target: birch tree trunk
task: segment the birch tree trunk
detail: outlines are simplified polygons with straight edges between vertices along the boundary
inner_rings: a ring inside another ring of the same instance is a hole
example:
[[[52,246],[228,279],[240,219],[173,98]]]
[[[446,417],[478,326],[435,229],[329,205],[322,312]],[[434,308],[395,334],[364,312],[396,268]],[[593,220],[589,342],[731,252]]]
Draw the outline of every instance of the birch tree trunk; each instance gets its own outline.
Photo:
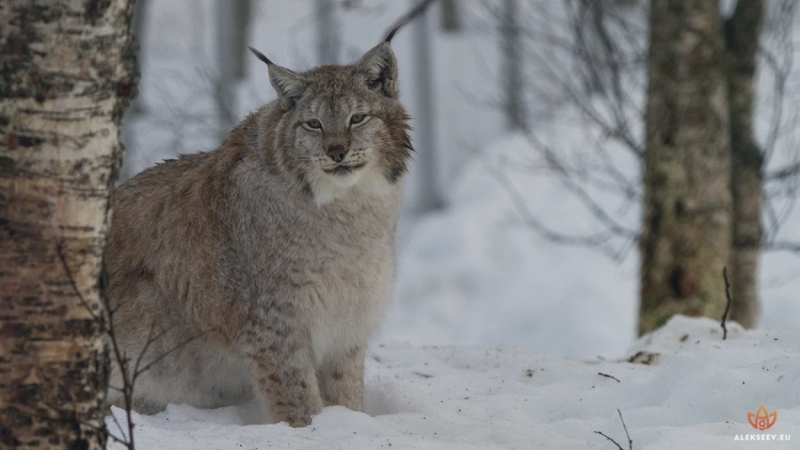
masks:
[[[726,78],[724,69],[725,45],[718,1],[654,0],[651,4],[651,30],[648,66],[648,96],[645,121],[646,131],[643,220],[640,250],[642,257],[639,326],[639,334],[654,330],[674,314],[721,317],[725,304],[724,283],[720,274],[731,258],[732,237],[730,175],[731,158]]]
[[[103,399],[108,378],[108,360],[100,323],[92,317],[101,313],[99,282],[109,214],[109,195],[116,178],[123,151],[118,139],[121,115],[137,84],[136,52],[129,33],[132,0],[59,1],[51,0],[6,0],[0,6],[0,318],[0,448],[47,448],[100,449],[105,447]]]
[[[748,328],[754,327],[758,318],[759,306],[757,291],[758,265],[762,241],[761,207],[762,203],[762,152],[755,140],[753,129],[754,89],[754,79],[756,64],[756,56],[765,8],[763,0],[738,0],[733,16],[726,22],[725,34],[728,58],[728,68],[727,72],[732,159],[733,241],[733,253],[730,265],[733,302],[729,317]]]

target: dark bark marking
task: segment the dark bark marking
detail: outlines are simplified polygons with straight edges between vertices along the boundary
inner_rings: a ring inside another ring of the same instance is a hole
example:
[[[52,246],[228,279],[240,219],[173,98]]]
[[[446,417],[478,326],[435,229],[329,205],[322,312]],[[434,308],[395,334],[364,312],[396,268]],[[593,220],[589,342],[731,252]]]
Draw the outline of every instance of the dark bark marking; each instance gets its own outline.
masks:
[[[18,136],[17,141],[20,146],[27,147],[32,147],[40,145],[45,141],[45,139],[31,136]]]
[[[111,0],[87,0],[85,4],[85,17],[94,25],[98,19],[102,17],[110,6]]]
[[[0,175],[6,176],[17,175],[15,160],[11,158],[4,156],[0,155]],[[1,197],[0,200],[4,200]]]
[[[687,272],[683,266],[675,266],[670,273],[668,283],[673,297],[677,300],[684,300],[697,294],[699,287],[699,282],[692,274]]]

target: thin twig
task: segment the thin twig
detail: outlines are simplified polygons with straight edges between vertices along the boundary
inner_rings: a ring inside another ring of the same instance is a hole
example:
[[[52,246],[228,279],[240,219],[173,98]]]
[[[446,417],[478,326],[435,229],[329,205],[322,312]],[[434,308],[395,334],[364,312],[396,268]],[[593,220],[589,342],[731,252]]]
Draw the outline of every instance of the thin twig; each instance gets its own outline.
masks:
[[[727,300],[726,307],[721,320],[721,326],[723,330],[723,340],[726,340],[727,336],[727,329],[726,324],[727,318],[733,302],[732,297],[730,293],[730,285],[727,274],[727,267],[723,267],[723,277],[725,285],[725,292]]]
[[[621,381],[617,378],[611,375],[600,372],[598,372],[598,375],[615,380],[616,381],[619,383],[621,383]]]
[[[595,434],[598,434],[604,437],[608,440],[615,444],[616,447],[620,450],[625,450],[620,446],[621,445],[614,440],[614,439],[599,431],[594,431]]]
[[[127,442],[124,440],[110,433],[108,429],[101,426],[94,425],[88,422],[80,421],[81,425],[92,429],[98,432],[104,433],[110,438],[116,442],[121,444],[127,446]],[[124,431],[123,434],[124,437]]]
[[[145,343],[136,360],[134,364],[133,377],[134,382],[136,378],[136,374],[139,370],[140,365],[145,355],[148,351],[153,342],[161,337],[166,330],[161,333],[157,336],[153,338],[153,333],[155,328],[155,324],[151,324],[148,333]]]
[[[622,423],[629,445],[629,450],[633,450],[632,440],[630,436],[620,410],[617,409],[618,414]],[[608,440],[612,442],[619,450],[624,450],[622,446],[616,441],[612,438],[602,432],[598,431],[594,431],[595,434],[598,434],[604,437]]]
[[[764,250],[775,251],[784,251],[796,253],[800,253],[800,242],[778,241],[772,241],[764,244]]]
[[[108,325],[107,331],[114,355],[116,361],[119,366],[123,385],[121,391],[123,395],[124,408],[127,419],[128,433],[126,445],[129,450],[135,450],[134,437],[134,425],[132,419],[133,395],[133,382],[128,371],[129,360],[120,347],[116,336],[114,322],[114,311],[111,307],[109,298],[106,294],[104,287],[104,283],[101,283],[101,297],[106,308],[107,321]]]
[[[622,423],[629,445],[629,450],[633,450],[632,441],[631,437],[630,436],[620,410],[618,408],[617,410],[618,414]]]
[[[83,306],[92,317],[95,322],[102,326],[103,324],[102,320],[95,313],[81,292],[73,275],[67,263],[65,253],[64,255],[63,241],[59,240],[56,244],[56,252],[58,257],[70,283],[72,288]]]
[[[140,375],[148,370],[167,356],[195,340],[204,336],[213,330],[206,330],[183,341],[182,341],[166,351],[162,353],[157,357],[149,362],[148,364],[134,372],[134,381]]]
[[[81,292],[67,263],[62,240],[56,246],[57,255],[65,271],[69,281],[79,300],[92,317],[93,320],[108,337],[111,342],[116,360],[120,367],[123,378],[123,389],[121,390],[125,399],[125,410],[128,421],[128,427],[129,431],[127,440],[123,440],[112,434],[106,429],[106,435],[115,441],[124,445],[130,450],[134,450],[133,433],[133,424],[131,420],[132,401],[132,387],[126,374],[127,359],[122,354],[119,347],[114,329],[113,318],[113,313],[102,283],[99,286],[99,294],[106,310],[107,321],[101,316],[96,315],[88,302]],[[115,423],[124,437],[125,434],[115,416],[114,418]],[[93,425],[84,422],[83,425],[94,427]]]
[[[125,433],[120,423],[112,411],[111,416],[118,429],[120,433],[124,438],[125,434]],[[108,435],[114,439],[118,442],[125,444],[127,442],[123,442],[111,434],[109,429]]]
[[[207,334],[210,330],[204,331],[181,342],[159,355],[142,367],[139,367],[151,345],[162,337],[169,329],[164,330],[153,336],[154,327],[150,328],[143,350],[136,359],[133,371],[129,371],[130,365],[130,360],[120,347],[115,331],[114,314],[117,308],[112,308],[110,300],[105,290],[105,270],[101,275],[101,281],[99,285],[99,295],[105,309],[105,317],[95,314],[88,302],[78,287],[77,283],[67,263],[63,243],[59,241],[56,248],[56,252],[73,290],[81,303],[101,329],[109,338],[114,359],[119,366],[122,379],[122,387],[109,386],[109,388],[122,393],[124,408],[127,419],[128,436],[116,417],[112,413],[112,418],[123,437],[122,439],[105,430],[107,436],[131,450],[135,450],[134,437],[134,424],[132,420],[133,397],[134,387],[137,378],[167,356],[194,340]],[[82,423],[87,426],[97,428],[94,424]]]

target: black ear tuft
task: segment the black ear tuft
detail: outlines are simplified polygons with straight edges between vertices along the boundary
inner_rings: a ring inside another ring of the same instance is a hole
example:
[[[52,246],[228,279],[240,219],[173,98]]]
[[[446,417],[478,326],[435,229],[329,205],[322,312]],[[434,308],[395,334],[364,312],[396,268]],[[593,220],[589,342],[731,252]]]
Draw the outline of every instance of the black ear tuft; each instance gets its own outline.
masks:
[[[268,65],[270,65],[274,64],[273,62],[268,59],[265,55],[253,47],[248,45],[247,44],[248,49],[260,60]]]
[[[384,42],[390,43],[393,38],[400,28],[404,26],[408,23],[416,19],[425,12],[429,5],[433,3],[436,0],[422,0],[393,26]]]
[[[389,43],[391,43],[391,41],[394,37],[398,30],[406,24],[406,21],[402,21],[396,25],[392,28],[384,42]]]
[[[268,65],[270,81],[277,93],[280,99],[282,108],[286,111],[292,108],[296,100],[304,93],[307,86],[307,82],[303,76],[292,71],[275,64],[259,51],[252,47],[248,46],[251,52],[260,60]]]

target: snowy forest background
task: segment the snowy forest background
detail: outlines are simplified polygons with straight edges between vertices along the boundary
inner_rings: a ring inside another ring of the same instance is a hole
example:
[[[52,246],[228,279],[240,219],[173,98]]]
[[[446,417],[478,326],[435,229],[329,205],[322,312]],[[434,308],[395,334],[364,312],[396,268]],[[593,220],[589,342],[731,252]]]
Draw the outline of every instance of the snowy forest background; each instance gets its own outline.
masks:
[[[640,171],[636,161],[591,122],[563,88],[585,82],[579,61],[566,49],[574,44],[564,8],[581,2],[445,0],[398,34],[392,44],[399,62],[401,98],[414,116],[412,137],[417,151],[408,180],[398,239],[398,276],[393,307],[376,341],[407,341],[417,345],[513,345],[550,355],[583,358],[622,356],[636,337],[639,262],[634,241],[615,235],[596,245],[567,245],[533,225],[532,220],[560,233],[579,236],[599,235],[604,226],[566,186],[564,179],[542,165],[543,146],[576,163],[576,175],[594,201],[610,212],[619,225],[635,233],[641,220],[640,203],[632,196],[621,196],[592,181],[589,168],[596,163],[594,150],[601,146],[612,155],[621,176],[635,184]],[[350,63],[386,36],[387,28],[415,3],[401,0],[298,1],[294,0],[138,0],[134,24],[141,46],[140,96],[125,118],[123,179],[176,154],[213,150],[236,121],[275,97],[263,64],[245,52],[241,42],[255,46],[277,63],[293,70],[304,70],[322,63]],[[779,61],[758,60],[756,134],[761,144],[774,146],[773,168],[796,162],[797,78],[792,64],[795,21],[787,19],[779,1],[771,3],[764,27],[764,41],[778,48]],[[796,328],[800,310],[800,255],[786,251],[763,252],[760,274],[761,328]],[[800,217],[794,208],[797,180],[792,178],[768,192],[775,210],[764,215],[772,239],[787,242],[800,240]],[[645,45],[647,16],[638,1],[619,2],[629,22],[638,25],[627,38],[630,46]],[[508,4],[515,4],[520,31],[517,53],[507,51],[508,28],[503,19]],[[645,82],[625,87],[633,103],[643,104]],[[580,98],[603,111],[588,85]],[[642,123],[631,114],[631,133],[641,137]],[[776,91],[777,72],[785,83]],[[733,2],[722,2],[729,14]]]

